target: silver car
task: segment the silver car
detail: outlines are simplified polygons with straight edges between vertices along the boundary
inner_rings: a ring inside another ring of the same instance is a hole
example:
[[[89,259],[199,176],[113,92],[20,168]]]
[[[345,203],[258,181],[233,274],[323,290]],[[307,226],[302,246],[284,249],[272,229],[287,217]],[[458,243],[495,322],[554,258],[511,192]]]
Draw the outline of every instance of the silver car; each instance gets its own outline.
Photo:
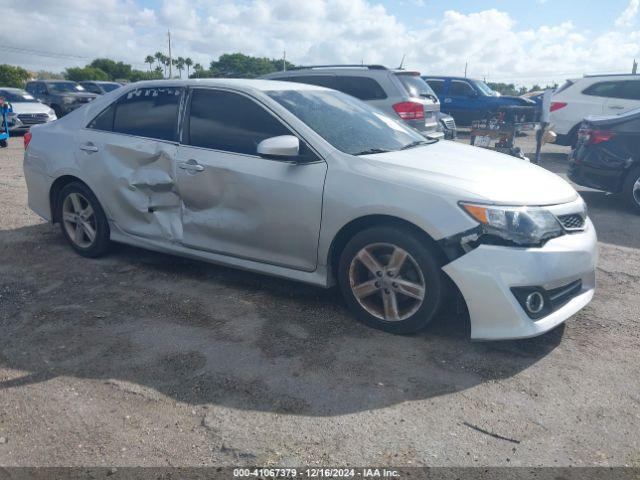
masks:
[[[23,132],[28,130],[32,125],[50,122],[57,119],[55,112],[48,106],[36,100],[34,97],[24,90],[16,88],[0,87],[0,97],[4,98],[6,102],[10,103],[13,111],[8,116],[7,121],[10,132]]]
[[[433,138],[444,138],[445,131],[439,117],[440,109],[439,99],[428,84],[420,77],[420,72],[401,69],[389,69],[380,65],[323,65],[317,66],[299,67],[286,71],[272,73],[262,77],[268,79],[305,83],[331,88],[353,96],[375,107],[390,116],[401,120],[424,135]]]
[[[95,257],[105,254],[113,241],[293,279],[323,287],[338,284],[352,313],[365,324],[396,333],[416,332],[434,319],[451,292],[459,291],[469,310],[472,338],[492,339],[528,337],[543,333],[566,320],[589,302],[595,290],[596,235],[582,199],[566,181],[546,170],[514,158],[478,148],[446,141],[428,140],[399,121],[350,96],[320,87],[296,83],[240,79],[141,82],[110,92],[56,122],[35,127],[27,134],[24,167],[31,208],[45,219],[58,224],[71,247],[82,256]]]

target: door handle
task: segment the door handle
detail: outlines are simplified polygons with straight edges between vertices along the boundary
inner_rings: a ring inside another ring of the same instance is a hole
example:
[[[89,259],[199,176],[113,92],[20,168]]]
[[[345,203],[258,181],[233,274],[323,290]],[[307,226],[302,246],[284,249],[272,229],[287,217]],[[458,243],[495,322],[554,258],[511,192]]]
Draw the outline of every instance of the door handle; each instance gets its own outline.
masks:
[[[197,172],[201,172],[204,171],[204,166],[198,164],[196,160],[191,159],[185,162],[180,162],[178,163],[178,167],[184,170],[186,170],[193,173]]]
[[[79,146],[79,150],[80,149],[89,153],[94,153],[99,151],[98,147],[90,143],[86,144],[84,144]]]

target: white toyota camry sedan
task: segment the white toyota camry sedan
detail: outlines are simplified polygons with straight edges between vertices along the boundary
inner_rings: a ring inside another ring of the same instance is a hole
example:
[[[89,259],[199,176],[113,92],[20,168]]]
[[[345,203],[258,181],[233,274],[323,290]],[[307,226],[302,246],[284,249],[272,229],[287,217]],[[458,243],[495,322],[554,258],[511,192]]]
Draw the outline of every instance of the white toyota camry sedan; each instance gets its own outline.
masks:
[[[447,141],[430,140],[353,97],[323,87],[274,81],[237,79],[138,82],[108,93],[57,121],[33,127],[27,136],[24,166],[31,209],[52,223],[59,223],[69,245],[80,255],[95,257],[105,254],[113,241],[328,287],[338,284],[353,315],[367,325],[396,333],[415,332],[436,318],[443,304],[459,291],[469,311],[472,339],[498,339],[532,337],[554,328],[585,306],[594,296],[597,253],[596,234],[580,195],[561,177],[516,158]]]

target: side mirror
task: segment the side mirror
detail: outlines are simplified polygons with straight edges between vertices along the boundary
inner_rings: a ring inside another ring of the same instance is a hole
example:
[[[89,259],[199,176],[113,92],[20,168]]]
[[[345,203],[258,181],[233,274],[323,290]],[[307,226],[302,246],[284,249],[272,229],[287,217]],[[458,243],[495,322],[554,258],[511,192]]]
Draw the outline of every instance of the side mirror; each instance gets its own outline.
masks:
[[[257,147],[257,152],[261,157],[280,160],[294,160],[299,154],[300,146],[300,142],[298,138],[292,135],[282,135],[284,136],[279,136],[268,138],[260,142]]]

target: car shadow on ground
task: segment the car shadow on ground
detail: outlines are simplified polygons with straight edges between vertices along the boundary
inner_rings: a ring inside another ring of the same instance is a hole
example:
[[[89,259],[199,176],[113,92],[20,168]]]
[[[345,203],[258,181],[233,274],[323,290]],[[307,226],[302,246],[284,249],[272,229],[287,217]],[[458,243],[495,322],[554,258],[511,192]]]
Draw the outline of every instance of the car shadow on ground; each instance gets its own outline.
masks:
[[[65,245],[57,228],[41,225],[0,232],[0,365],[17,373],[0,382],[0,389],[17,388],[63,375],[109,382],[130,382],[151,391],[194,405],[212,403],[240,409],[321,416],[342,414],[380,408],[407,401],[420,400],[467,389],[489,381],[511,377],[545,357],[561,342],[563,327],[531,340],[495,342],[470,342],[466,320],[449,308],[423,333],[412,336],[394,336],[364,327],[350,317],[335,289],[328,290],[120,245],[104,259],[92,260],[79,257]]]

